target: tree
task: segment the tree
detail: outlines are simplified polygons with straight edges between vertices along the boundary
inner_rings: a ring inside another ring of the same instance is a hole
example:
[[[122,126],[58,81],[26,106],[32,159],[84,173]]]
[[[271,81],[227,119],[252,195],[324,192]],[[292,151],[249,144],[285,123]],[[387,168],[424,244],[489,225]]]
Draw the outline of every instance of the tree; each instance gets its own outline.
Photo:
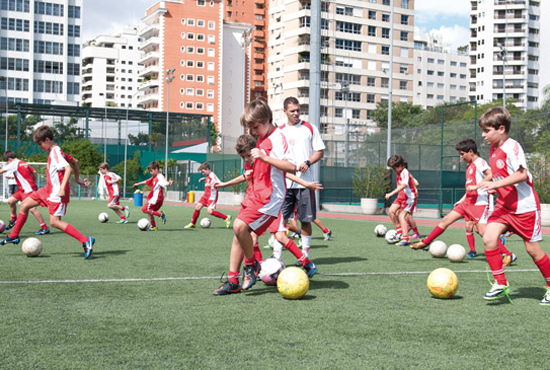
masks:
[[[414,118],[421,114],[423,110],[421,106],[410,103],[400,103],[392,102],[392,128],[400,128],[417,126],[420,123]],[[373,112],[373,120],[377,123],[378,127],[387,128],[388,118],[388,102],[379,102]]]
[[[59,142],[63,142],[72,140],[77,139],[83,139],[84,135],[77,126],[78,121],[75,117],[71,117],[68,123],[61,121],[54,122],[52,129],[54,136],[55,140]]]
[[[146,133],[139,132],[137,136],[135,136],[131,134],[128,135],[129,140],[131,145],[138,146],[144,146],[148,145],[149,141],[149,135],[145,134]]]
[[[76,158],[79,162],[80,170],[82,174],[89,175],[97,173],[99,164],[103,161],[103,157],[98,150],[98,148],[85,139],[77,139],[63,144],[61,147],[64,152]]]
[[[457,52],[460,53],[468,53],[469,47],[469,45],[468,44],[458,47],[457,48]]]
[[[126,161],[126,181],[127,187],[139,181],[139,174],[143,173],[143,169],[140,167],[139,158],[139,153],[140,152],[136,151],[133,159]],[[124,162],[120,162],[120,163],[112,167],[113,172],[117,173],[119,176],[124,177]],[[124,183],[120,183],[121,187]]]

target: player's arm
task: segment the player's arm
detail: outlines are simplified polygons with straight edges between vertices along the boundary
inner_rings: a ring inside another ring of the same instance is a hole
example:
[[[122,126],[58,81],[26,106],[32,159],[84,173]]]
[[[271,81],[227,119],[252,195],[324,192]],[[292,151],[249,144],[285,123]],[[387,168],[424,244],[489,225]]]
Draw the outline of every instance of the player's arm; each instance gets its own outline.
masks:
[[[67,184],[70,178],[72,171],[70,164],[68,164],[68,165],[64,167],[64,173],[63,180],[62,180],[58,194],[59,197],[61,197],[65,196],[65,187]]]
[[[492,179],[492,173],[490,169],[489,168],[482,172],[486,175],[485,176],[480,183],[480,184],[475,185],[471,185],[466,188],[467,191],[474,191],[478,189],[482,181],[483,182],[490,182]]]
[[[388,199],[395,194],[398,193],[406,188],[406,184],[402,184],[398,186],[397,187],[397,188],[390,192],[385,195],[385,199]]]
[[[75,182],[80,185],[84,187],[90,186],[90,182],[86,179],[80,179],[80,175],[79,162],[77,159],[71,156],[69,162],[72,166],[74,170],[74,172]]]
[[[297,183],[311,190],[316,191],[321,190],[323,189],[322,184],[316,181],[312,182],[308,182],[303,180],[303,179],[294,175],[290,173],[289,173],[285,176],[292,181]]]
[[[37,181],[37,172],[31,167],[29,167],[31,171],[31,175],[34,182],[36,183]]]
[[[143,180],[145,181],[138,182],[133,184],[132,187],[135,187],[146,184],[147,180]]]
[[[318,150],[320,151],[315,151],[311,157],[309,159],[310,165],[309,165],[305,162],[302,163],[297,166],[297,171],[304,172],[308,170],[312,165],[322,159],[324,155],[324,150]]]
[[[246,181],[246,178],[244,174],[243,174],[226,182],[217,182],[213,184],[213,187],[216,188],[223,188],[237,184],[241,183]]]
[[[462,198],[455,203],[454,206],[458,205],[459,204],[465,200],[466,196],[466,194],[464,194]]]
[[[487,181],[483,181],[479,184],[479,188],[485,190],[489,191],[508,186],[514,185],[521,182],[528,180],[528,172],[526,168],[520,167],[518,170],[509,176],[499,180],[492,182]]]
[[[255,148],[251,150],[251,154],[252,158],[261,160],[261,161],[266,163],[278,169],[288,173],[296,173],[296,166],[292,163],[286,160],[277,159],[266,155],[264,151],[257,149],[259,148]]]

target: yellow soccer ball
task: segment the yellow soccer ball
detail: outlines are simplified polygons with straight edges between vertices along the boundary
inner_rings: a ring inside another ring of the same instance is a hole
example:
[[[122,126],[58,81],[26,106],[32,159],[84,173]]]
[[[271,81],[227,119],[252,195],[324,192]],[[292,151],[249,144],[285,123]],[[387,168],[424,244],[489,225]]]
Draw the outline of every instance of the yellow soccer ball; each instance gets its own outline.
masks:
[[[430,273],[427,282],[427,286],[430,292],[435,298],[446,299],[450,298],[454,296],[458,289],[458,279],[456,275],[452,270],[445,268],[438,268]]]
[[[288,267],[283,270],[279,275],[277,281],[277,286],[278,290],[283,297],[287,299],[298,299],[303,297],[307,292],[309,288],[309,279],[305,271],[297,267]]]

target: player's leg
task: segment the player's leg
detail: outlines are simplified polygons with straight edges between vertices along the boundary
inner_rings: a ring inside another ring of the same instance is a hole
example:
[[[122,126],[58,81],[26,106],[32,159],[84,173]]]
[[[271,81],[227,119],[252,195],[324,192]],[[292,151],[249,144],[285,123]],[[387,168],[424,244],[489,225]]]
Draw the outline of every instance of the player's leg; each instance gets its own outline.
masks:
[[[200,215],[201,210],[204,206],[205,205],[201,203],[202,199],[201,197],[201,199],[195,208],[192,218],[191,222],[184,227],[186,229],[195,228],[197,223],[197,221]]]
[[[402,240],[396,245],[401,246],[408,246],[409,244],[409,237],[408,232],[404,232],[406,231],[408,226],[407,219],[409,212],[405,210],[402,209],[398,216],[399,223],[403,231],[402,236]]]
[[[509,295],[509,287],[506,278],[503,266],[503,262],[498,247],[498,240],[501,234],[507,229],[507,225],[499,222],[491,222],[487,224],[483,238],[485,255],[488,263],[496,282],[493,285],[491,289],[484,297],[485,299],[490,300],[496,299],[500,297]]]
[[[420,233],[419,233],[416,222],[413,217],[412,212],[407,212],[406,219],[408,223],[408,224],[413,231],[413,236],[412,234],[411,238],[416,239],[421,239]]]
[[[231,216],[223,214],[215,209],[216,204],[217,203],[213,202],[208,206],[207,210],[208,214],[226,221],[226,228],[229,228],[231,224]]]
[[[429,235],[420,242],[411,245],[411,248],[416,250],[421,249],[428,250],[428,246],[448,228],[448,226],[452,224],[463,217],[463,215],[453,210],[447,214],[439,224],[431,231]]]
[[[256,261],[254,254],[252,236],[251,238],[249,225],[240,219],[238,217],[233,224],[233,229],[238,243],[244,254],[244,263],[245,263],[243,284],[241,289],[246,290],[252,287],[255,283],[260,269],[260,265],[258,261]]]
[[[67,204],[63,203],[51,203],[47,206],[50,213],[50,225],[60,230],[78,240],[82,244],[85,254],[84,256],[86,260],[90,257],[93,251],[93,246],[96,240],[92,237],[89,237],[84,235],[72,225],[66,222],[61,220],[61,217],[65,216]]]
[[[10,211],[10,221],[6,227],[6,230],[10,230],[15,225],[17,218],[17,203],[19,200],[12,196],[8,199],[8,203]]]
[[[295,216],[289,220],[285,220],[285,222],[286,228],[293,234],[289,234],[289,237],[293,238],[297,237],[301,237],[301,231],[298,225],[298,223],[296,218],[296,214],[295,212]]]
[[[43,217],[36,207],[29,209],[29,211],[37,220],[40,226],[40,230],[36,232],[35,231],[35,235],[42,235],[49,234],[50,230],[47,225]]]
[[[468,245],[470,250],[467,255],[468,258],[473,258],[477,256],[477,253],[475,245],[474,228],[475,224],[472,220],[466,222],[465,227],[465,232],[467,240]],[[481,229],[485,230],[485,224],[481,227],[478,226],[478,234]],[[479,235],[483,236],[482,234]]]
[[[294,241],[286,236],[286,232],[284,230],[280,230],[275,234],[278,242],[280,243],[296,257],[298,261],[297,265],[299,265],[305,269],[307,273],[309,278],[311,278],[315,275],[317,271],[317,267],[314,263],[310,261],[308,257],[294,242]]]
[[[217,289],[212,294],[217,296],[221,295],[226,295],[234,293],[237,293],[241,291],[241,287],[239,284],[240,273],[240,269],[244,256],[244,254],[239,244],[238,239],[234,235],[232,242],[231,250],[230,255],[230,260],[228,276],[228,280],[225,282]]]
[[[108,208],[112,210],[120,219],[121,220],[116,223],[127,223],[126,217],[125,216],[121,211],[121,207],[118,205],[109,203],[108,206]]]
[[[390,207],[388,212],[390,212],[388,214],[392,223],[393,223],[397,230],[400,226],[397,215],[400,209],[400,205],[394,202]],[[400,233],[399,231],[398,234]]]
[[[251,233],[251,234],[253,245],[254,254],[257,261],[258,261],[261,263],[263,262],[263,258],[259,245],[258,236],[256,233],[252,232]]]
[[[9,235],[4,239],[0,241],[0,244],[3,245],[7,243],[12,243],[16,244],[19,243],[19,237],[21,230],[27,221],[29,210],[39,205],[38,201],[35,200],[28,196],[21,204],[20,211],[15,224]]]
[[[301,232],[302,250],[305,255],[309,257],[310,247],[311,247],[312,229],[312,223],[316,218],[316,204],[315,195],[313,191],[309,189],[297,189],[297,197],[296,210],[297,218],[301,224]]]
[[[527,253],[529,254],[539,269],[544,278],[547,285],[547,291],[544,296],[540,304],[543,305],[550,305],[550,260],[547,254],[542,250],[538,241],[535,242],[525,241],[525,245]]]
[[[330,238],[332,233],[330,229],[329,229],[324,225],[320,219],[316,218],[314,221],[315,225],[316,225],[320,228],[324,235],[324,241],[328,241]]]
[[[141,210],[144,213],[148,216],[151,227],[147,230],[150,231],[155,231],[159,230],[157,228],[155,219],[153,213],[152,204],[148,203],[144,204]]]

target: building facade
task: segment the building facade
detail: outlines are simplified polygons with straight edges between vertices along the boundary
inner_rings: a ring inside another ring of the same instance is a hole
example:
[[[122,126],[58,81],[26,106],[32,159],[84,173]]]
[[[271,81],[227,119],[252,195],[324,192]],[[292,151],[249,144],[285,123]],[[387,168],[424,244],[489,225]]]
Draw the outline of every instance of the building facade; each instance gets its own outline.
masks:
[[[82,13],[82,0],[52,0],[42,1],[20,0],[1,0],[0,5],[0,75],[4,78],[0,83],[1,96],[0,101],[6,101],[6,95],[9,102],[18,102],[42,104],[80,102],[81,39]]]

